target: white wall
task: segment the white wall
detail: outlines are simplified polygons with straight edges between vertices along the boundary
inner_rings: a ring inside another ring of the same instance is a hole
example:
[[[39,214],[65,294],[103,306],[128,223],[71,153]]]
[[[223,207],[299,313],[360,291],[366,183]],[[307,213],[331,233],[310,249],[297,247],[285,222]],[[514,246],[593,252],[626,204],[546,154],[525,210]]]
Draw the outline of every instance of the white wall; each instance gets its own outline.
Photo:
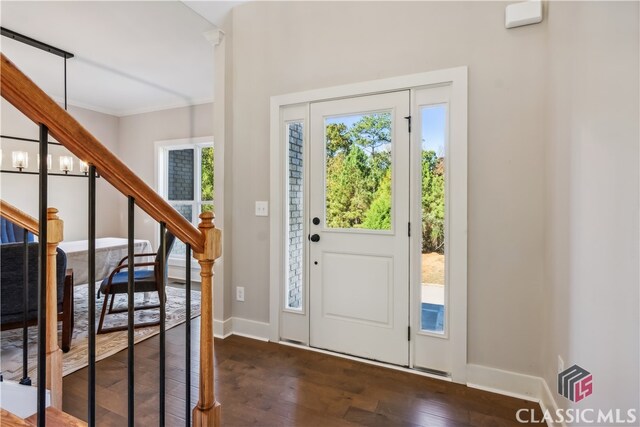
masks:
[[[208,103],[195,106],[171,109],[123,117],[120,118],[118,132],[120,159],[151,187],[155,188],[155,181],[156,177],[154,147],[155,141],[213,136],[213,104]],[[158,232],[157,223],[141,210],[137,208],[135,222],[136,238],[151,240],[152,244],[157,245]],[[126,213],[127,200],[123,196],[120,205],[121,212]],[[122,230],[126,235],[127,219],[123,216],[122,223]]]
[[[578,364],[592,373],[594,378],[594,394],[573,407],[637,409],[640,414],[639,289],[639,175],[638,171],[639,149],[639,2],[618,3],[604,2],[551,2],[548,13],[550,60],[548,113],[549,137],[547,144],[546,224],[544,299],[539,308],[541,318],[546,318],[542,375],[555,395],[558,356],[563,357],[566,367]],[[569,407],[570,401],[558,396],[557,401],[563,407]]]
[[[469,191],[468,218],[469,362],[523,373],[540,374],[541,348],[540,307],[542,299],[544,232],[544,126],[545,113],[546,23],[510,31],[504,28],[504,3],[468,2],[251,2],[233,9],[233,159],[231,164],[233,201],[232,250],[233,286],[245,286],[245,302],[233,302],[232,316],[269,322],[269,218],[254,217],[254,200],[269,200],[269,98],[274,95],[464,65],[469,66]]]
[[[49,176],[49,206],[59,209],[59,216],[65,223],[64,237],[67,241],[87,238],[88,180],[84,178],[74,178]],[[0,195],[3,199],[35,217],[38,217],[38,175],[0,174]],[[122,236],[117,205],[118,192],[102,179],[97,179],[97,198],[96,231],[97,237]],[[113,152],[118,152],[118,117],[70,106],[68,112]],[[5,135],[36,139],[40,138],[38,126],[29,120],[11,105],[2,98],[1,133]],[[5,139],[1,142],[3,154],[2,169],[13,169],[11,155],[12,150],[28,151],[29,155],[29,170],[37,171],[37,161],[38,145],[32,142],[23,142]],[[53,157],[52,172],[59,172],[58,155],[70,155],[68,151],[62,147],[50,145],[49,150]],[[74,173],[78,173],[78,161],[74,159]]]

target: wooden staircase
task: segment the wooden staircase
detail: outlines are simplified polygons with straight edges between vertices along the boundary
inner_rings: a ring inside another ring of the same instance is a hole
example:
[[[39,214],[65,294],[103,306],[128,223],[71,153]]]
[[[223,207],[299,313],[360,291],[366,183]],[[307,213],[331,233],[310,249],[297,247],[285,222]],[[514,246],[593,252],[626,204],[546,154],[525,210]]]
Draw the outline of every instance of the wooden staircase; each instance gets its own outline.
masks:
[[[215,261],[221,256],[221,231],[215,227],[213,212],[201,213],[199,227],[195,227],[132,171],[71,116],[14,65],[5,55],[1,53],[0,68],[0,95],[41,128],[41,146],[47,142],[47,132],[78,158],[86,162],[110,184],[183,242],[191,247],[200,265],[201,285],[201,302],[199,399],[192,411],[193,426],[220,426],[220,404],[216,401],[214,389],[213,306],[213,269]],[[52,407],[46,410],[46,417],[41,415],[38,425],[86,425],[61,411],[61,358],[55,355],[61,351],[52,347],[46,368],[48,381],[46,386],[52,390]],[[38,229],[38,221],[53,221],[48,224],[47,241],[48,246],[58,242],[62,239],[62,221],[57,217],[55,209],[49,211],[48,218],[23,218],[18,209],[3,203],[1,207],[2,214],[12,221],[22,220],[21,226],[30,230]],[[56,322],[51,320],[50,300],[47,306],[47,341],[57,346],[57,335]],[[92,413],[91,392],[95,403],[95,383],[92,391],[89,386],[89,425],[95,425],[95,407]],[[35,425],[31,419],[16,421],[8,414],[5,422],[23,422],[17,425]],[[48,293],[55,303],[55,291]],[[129,410],[132,415],[134,407],[129,400]],[[130,397],[135,384],[129,384]],[[55,262],[48,262],[48,268],[55,267]],[[5,425],[4,410],[2,414],[2,425]],[[159,404],[162,410],[164,401]]]
[[[46,425],[53,427],[78,427],[87,426],[87,423],[76,418],[55,408],[51,407],[46,409]],[[37,414],[35,414],[26,419],[22,419],[11,413],[3,409],[0,409],[0,425],[8,427],[20,427],[27,426],[32,427],[37,426]]]

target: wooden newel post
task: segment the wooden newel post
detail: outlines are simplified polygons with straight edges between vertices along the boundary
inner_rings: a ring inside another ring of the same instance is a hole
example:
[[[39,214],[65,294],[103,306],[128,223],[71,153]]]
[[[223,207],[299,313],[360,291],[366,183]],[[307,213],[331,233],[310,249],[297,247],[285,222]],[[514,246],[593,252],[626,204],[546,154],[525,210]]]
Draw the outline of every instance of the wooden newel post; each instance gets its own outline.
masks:
[[[201,315],[200,338],[200,366],[199,389],[199,400],[193,411],[193,426],[221,426],[220,405],[215,399],[214,384],[214,350],[213,313],[213,269],[215,260],[221,256],[221,231],[216,229],[213,221],[214,217],[212,212],[201,213],[199,229],[204,237],[204,252],[193,254],[200,264],[201,286]]]
[[[63,221],[57,216],[58,210],[54,208],[48,208],[47,213],[47,236],[46,241],[48,258],[47,262],[46,283],[47,288],[46,313],[47,322],[46,345],[46,386],[51,392],[52,406],[58,409],[62,410],[62,353],[58,345],[57,296],[57,249],[58,245],[63,239]],[[40,238],[41,242],[45,239]]]

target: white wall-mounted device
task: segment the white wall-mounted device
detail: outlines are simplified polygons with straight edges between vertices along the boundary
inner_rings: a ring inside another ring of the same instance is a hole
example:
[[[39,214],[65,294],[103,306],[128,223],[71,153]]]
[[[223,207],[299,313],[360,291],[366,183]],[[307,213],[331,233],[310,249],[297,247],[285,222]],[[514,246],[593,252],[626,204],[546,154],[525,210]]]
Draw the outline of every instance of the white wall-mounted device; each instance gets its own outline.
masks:
[[[508,29],[533,24],[540,23],[542,20],[542,0],[530,0],[506,6],[505,15],[505,27]]]

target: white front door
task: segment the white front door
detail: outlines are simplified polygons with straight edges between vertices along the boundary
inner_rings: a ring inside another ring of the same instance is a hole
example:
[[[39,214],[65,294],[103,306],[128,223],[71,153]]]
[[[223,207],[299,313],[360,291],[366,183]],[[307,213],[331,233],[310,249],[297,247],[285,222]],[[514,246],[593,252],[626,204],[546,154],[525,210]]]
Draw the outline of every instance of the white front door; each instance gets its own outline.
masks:
[[[309,217],[309,284],[310,346],[405,366],[409,365],[409,224],[410,142],[407,118],[410,114],[410,94],[409,90],[389,93],[314,103],[310,106]]]

